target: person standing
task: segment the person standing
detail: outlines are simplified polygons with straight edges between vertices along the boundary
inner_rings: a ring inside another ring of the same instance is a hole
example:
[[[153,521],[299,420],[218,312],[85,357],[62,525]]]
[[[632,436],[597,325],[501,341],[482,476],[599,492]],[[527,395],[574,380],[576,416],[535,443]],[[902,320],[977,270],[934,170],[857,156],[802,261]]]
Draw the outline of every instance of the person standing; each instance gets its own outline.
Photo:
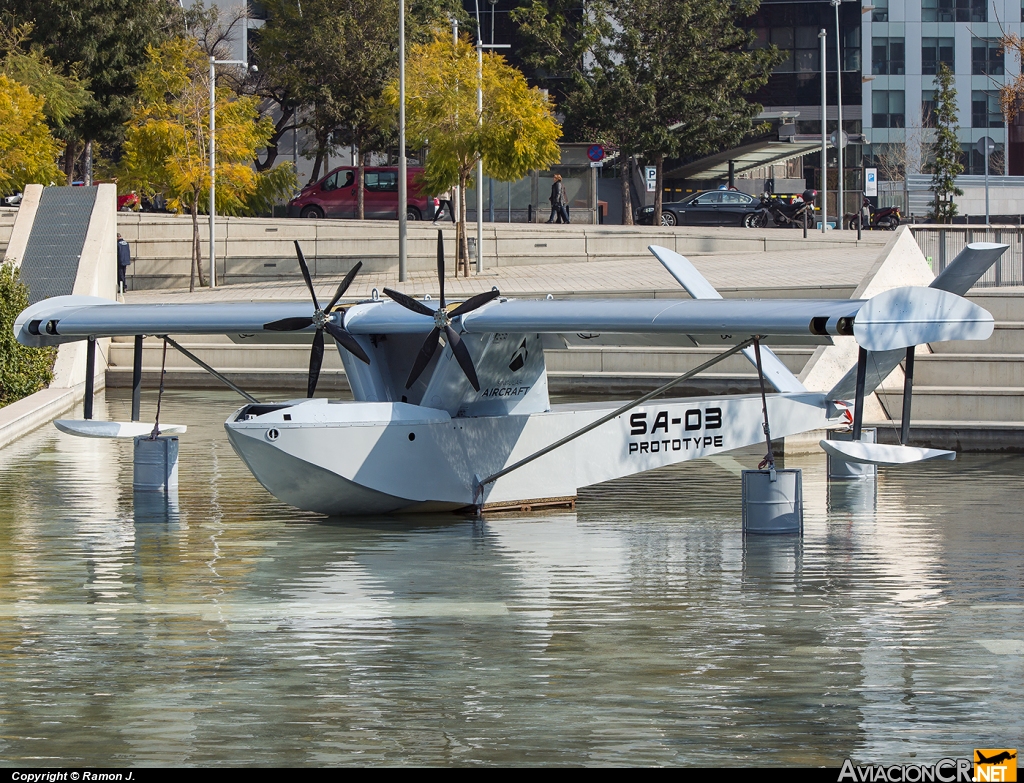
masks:
[[[131,263],[131,256],[129,243],[118,233],[117,236],[117,265],[118,287],[118,294],[123,297],[126,281],[126,274],[127,268]]]
[[[437,196],[439,203],[433,221],[435,224],[440,220],[446,205],[452,224],[456,222],[455,213],[453,203],[453,188],[450,188]]]
[[[551,192],[549,199],[551,206],[551,214],[546,223],[569,223],[568,215],[566,194],[561,174],[555,174],[553,180]]]

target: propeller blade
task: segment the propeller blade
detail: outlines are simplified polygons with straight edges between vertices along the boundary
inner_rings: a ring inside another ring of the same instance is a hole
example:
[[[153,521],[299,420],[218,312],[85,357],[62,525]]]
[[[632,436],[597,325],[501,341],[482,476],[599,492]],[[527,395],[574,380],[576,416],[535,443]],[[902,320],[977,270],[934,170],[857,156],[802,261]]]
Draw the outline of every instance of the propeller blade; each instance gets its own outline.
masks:
[[[500,291],[492,290],[475,296],[458,305],[450,314],[450,318],[454,318],[466,314],[480,307],[490,301],[500,296]]]
[[[311,317],[294,317],[292,318],[287,318],[264,324],[263,329],[267,331],[281,331],[281,332],[302,330],[312,325],[313,321]]]
[[[311,278],[305,259],[298,241],[296,239],[294,242],[298,260],[302,274],[312,297],[312,299],[317,310],[320,309]]]
[[[351,334],[342,328],[337,326],[330,322],[326,322],[325,327],[334,339],[343,347],[366,364],[370,364],[370,360],[363,349]]]
[[[325,309],[325,312],[330,312],[347,290],[362,266],[362,262],[358,262],[348,273],[340,285],[332,299]]]
[[[440,289],[440,308],[445,309],[445,269],[444,256],[443,233],[439,228],[437,240],[437,266]]]
[[[458,362],[474,389],[479,392],[480,386],[471,357],[465,344],[451,326],[446,326],[445,329],[449,344]]]
[[[324,349],[324,342],[323,331],[318,329],[315,335],[311,349],[308,382],[307,397],[312,398],[315,392],[322,364]]]
[[[429,363],[437,348],[440,334],[440,331],[436,326],[429,334],[423,344],[408,378],[406,385],[407,390],[412,386]]]
[[[417,313],[433,317],[434,311],[415,299],[405,294],[385,287],[383,290],[385,294],[401,305]]]

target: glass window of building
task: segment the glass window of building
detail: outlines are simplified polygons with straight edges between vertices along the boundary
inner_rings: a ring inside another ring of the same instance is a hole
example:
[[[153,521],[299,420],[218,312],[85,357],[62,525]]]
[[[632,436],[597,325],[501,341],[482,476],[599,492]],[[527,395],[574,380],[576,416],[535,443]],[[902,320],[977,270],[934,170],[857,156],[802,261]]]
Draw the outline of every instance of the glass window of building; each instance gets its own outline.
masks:
[[[972,44],[972,75],[1004,75],[1004,54],[998,41],[974,40]]]
[[[873,90],[872,95],[872,127],[877,128],[905,128],[905,93],[901,90]]]
[[[1004,123],[998,91],[977,91],[972,91],[972,128],[1002,128]]]
[[[934,75],[938,73],[939,63],[945,63],[950,69],[955,71],[954,48],[954,38],[936,38],[924,37],[922,41],[922,73],[926,75]]]
[[[857,26],[849,29],[843,32],[843,71],[861,71],[861,28]]]
[[[986,0],[922,0],[922,21],[929,22],[988,22],[987,13],[988,5]]]
[[[979,152],[975,144],[962,144],[961,161],[965,167],[964,174],[985,175],[984,151]],[[996,142],[994,150],[989,155],[989,174],[997,176],[1003,175],[1005,155],[1003,143]]]
[[[820,69],[820,43],[818,38],[819,28],[809,26],[787,27],[771,27],[768,31],[768,41],[785,51],[785,59],[776,67],[775,72],[787,73],[785,72],[817,73]]]
[[[935,90],[922,90],[922,126],[928,128],[932,128],[936,127],[936,121]]]
[[[875,0],[872,4],[874,7],[872,11],[872,22],[889,22],[889,4],[888,0]],[[1024,9],[1024,0],[1022,0],[1022,9]]]
[[[890,38],[872,37],[872,73],[878,75],[901,75],[905,73],[905,44],[903,38]]]

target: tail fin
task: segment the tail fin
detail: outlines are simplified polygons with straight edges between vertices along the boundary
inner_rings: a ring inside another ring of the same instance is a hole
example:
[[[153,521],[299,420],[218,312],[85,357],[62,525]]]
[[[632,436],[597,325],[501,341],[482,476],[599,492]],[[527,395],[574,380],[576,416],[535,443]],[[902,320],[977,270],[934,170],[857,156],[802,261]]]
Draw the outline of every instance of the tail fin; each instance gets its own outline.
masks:
[[[1009,245],[994,243],[973,243],[968,245],[957,256],[932,282],[929,287],[964,296],[980,278],[1004,253]],[[866,375],[865,394],[869,394],[875,390],[906,356],[904,348],[884,351],[869,351]],[[829,400],[849,400],[855,396],[857,367],[853,366],[827,394]]]
[[[721,295],[699,271],[683,256],[669,249],[653,245],[648,248],[673,277],[695,299],[722,299]],[[807,389],[769,348],[761,346],[762,369],[766,380],[779,392],[803,392]],[[742,350],[743,355],[756,367],[756,358],[753,346]]]

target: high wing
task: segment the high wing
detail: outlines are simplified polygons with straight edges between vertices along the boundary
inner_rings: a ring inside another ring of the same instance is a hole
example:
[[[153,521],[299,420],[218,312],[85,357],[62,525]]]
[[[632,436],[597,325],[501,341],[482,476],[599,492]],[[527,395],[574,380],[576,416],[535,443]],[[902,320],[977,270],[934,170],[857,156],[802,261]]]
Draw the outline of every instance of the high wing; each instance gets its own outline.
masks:
[[[690,336],[696,343],[735,344],[757,333],[782,344],[829,344],[831,334],[851,334],[853,320],[865,301],[854,300],[513,300],[499,299],[461,318],[461,331],[469,334],[498,332],[564,334],[568,336],[607,335]],[[306,302],[231,303],[142,305],[121,304],[93,297],[65,296],[42,301],[26,309],[15,322],[15,334],[24,345],[53,345],[91,337],[128,336],[138,334],[243,334],[276,338],[280,333],[266,326],[285,319],[309,317],[311,308]],[[427,334],[433,327],[433,321],[387,300],[348,306],[345,323],[352,334]],[[298,331],[312,335],[313,326]]]

